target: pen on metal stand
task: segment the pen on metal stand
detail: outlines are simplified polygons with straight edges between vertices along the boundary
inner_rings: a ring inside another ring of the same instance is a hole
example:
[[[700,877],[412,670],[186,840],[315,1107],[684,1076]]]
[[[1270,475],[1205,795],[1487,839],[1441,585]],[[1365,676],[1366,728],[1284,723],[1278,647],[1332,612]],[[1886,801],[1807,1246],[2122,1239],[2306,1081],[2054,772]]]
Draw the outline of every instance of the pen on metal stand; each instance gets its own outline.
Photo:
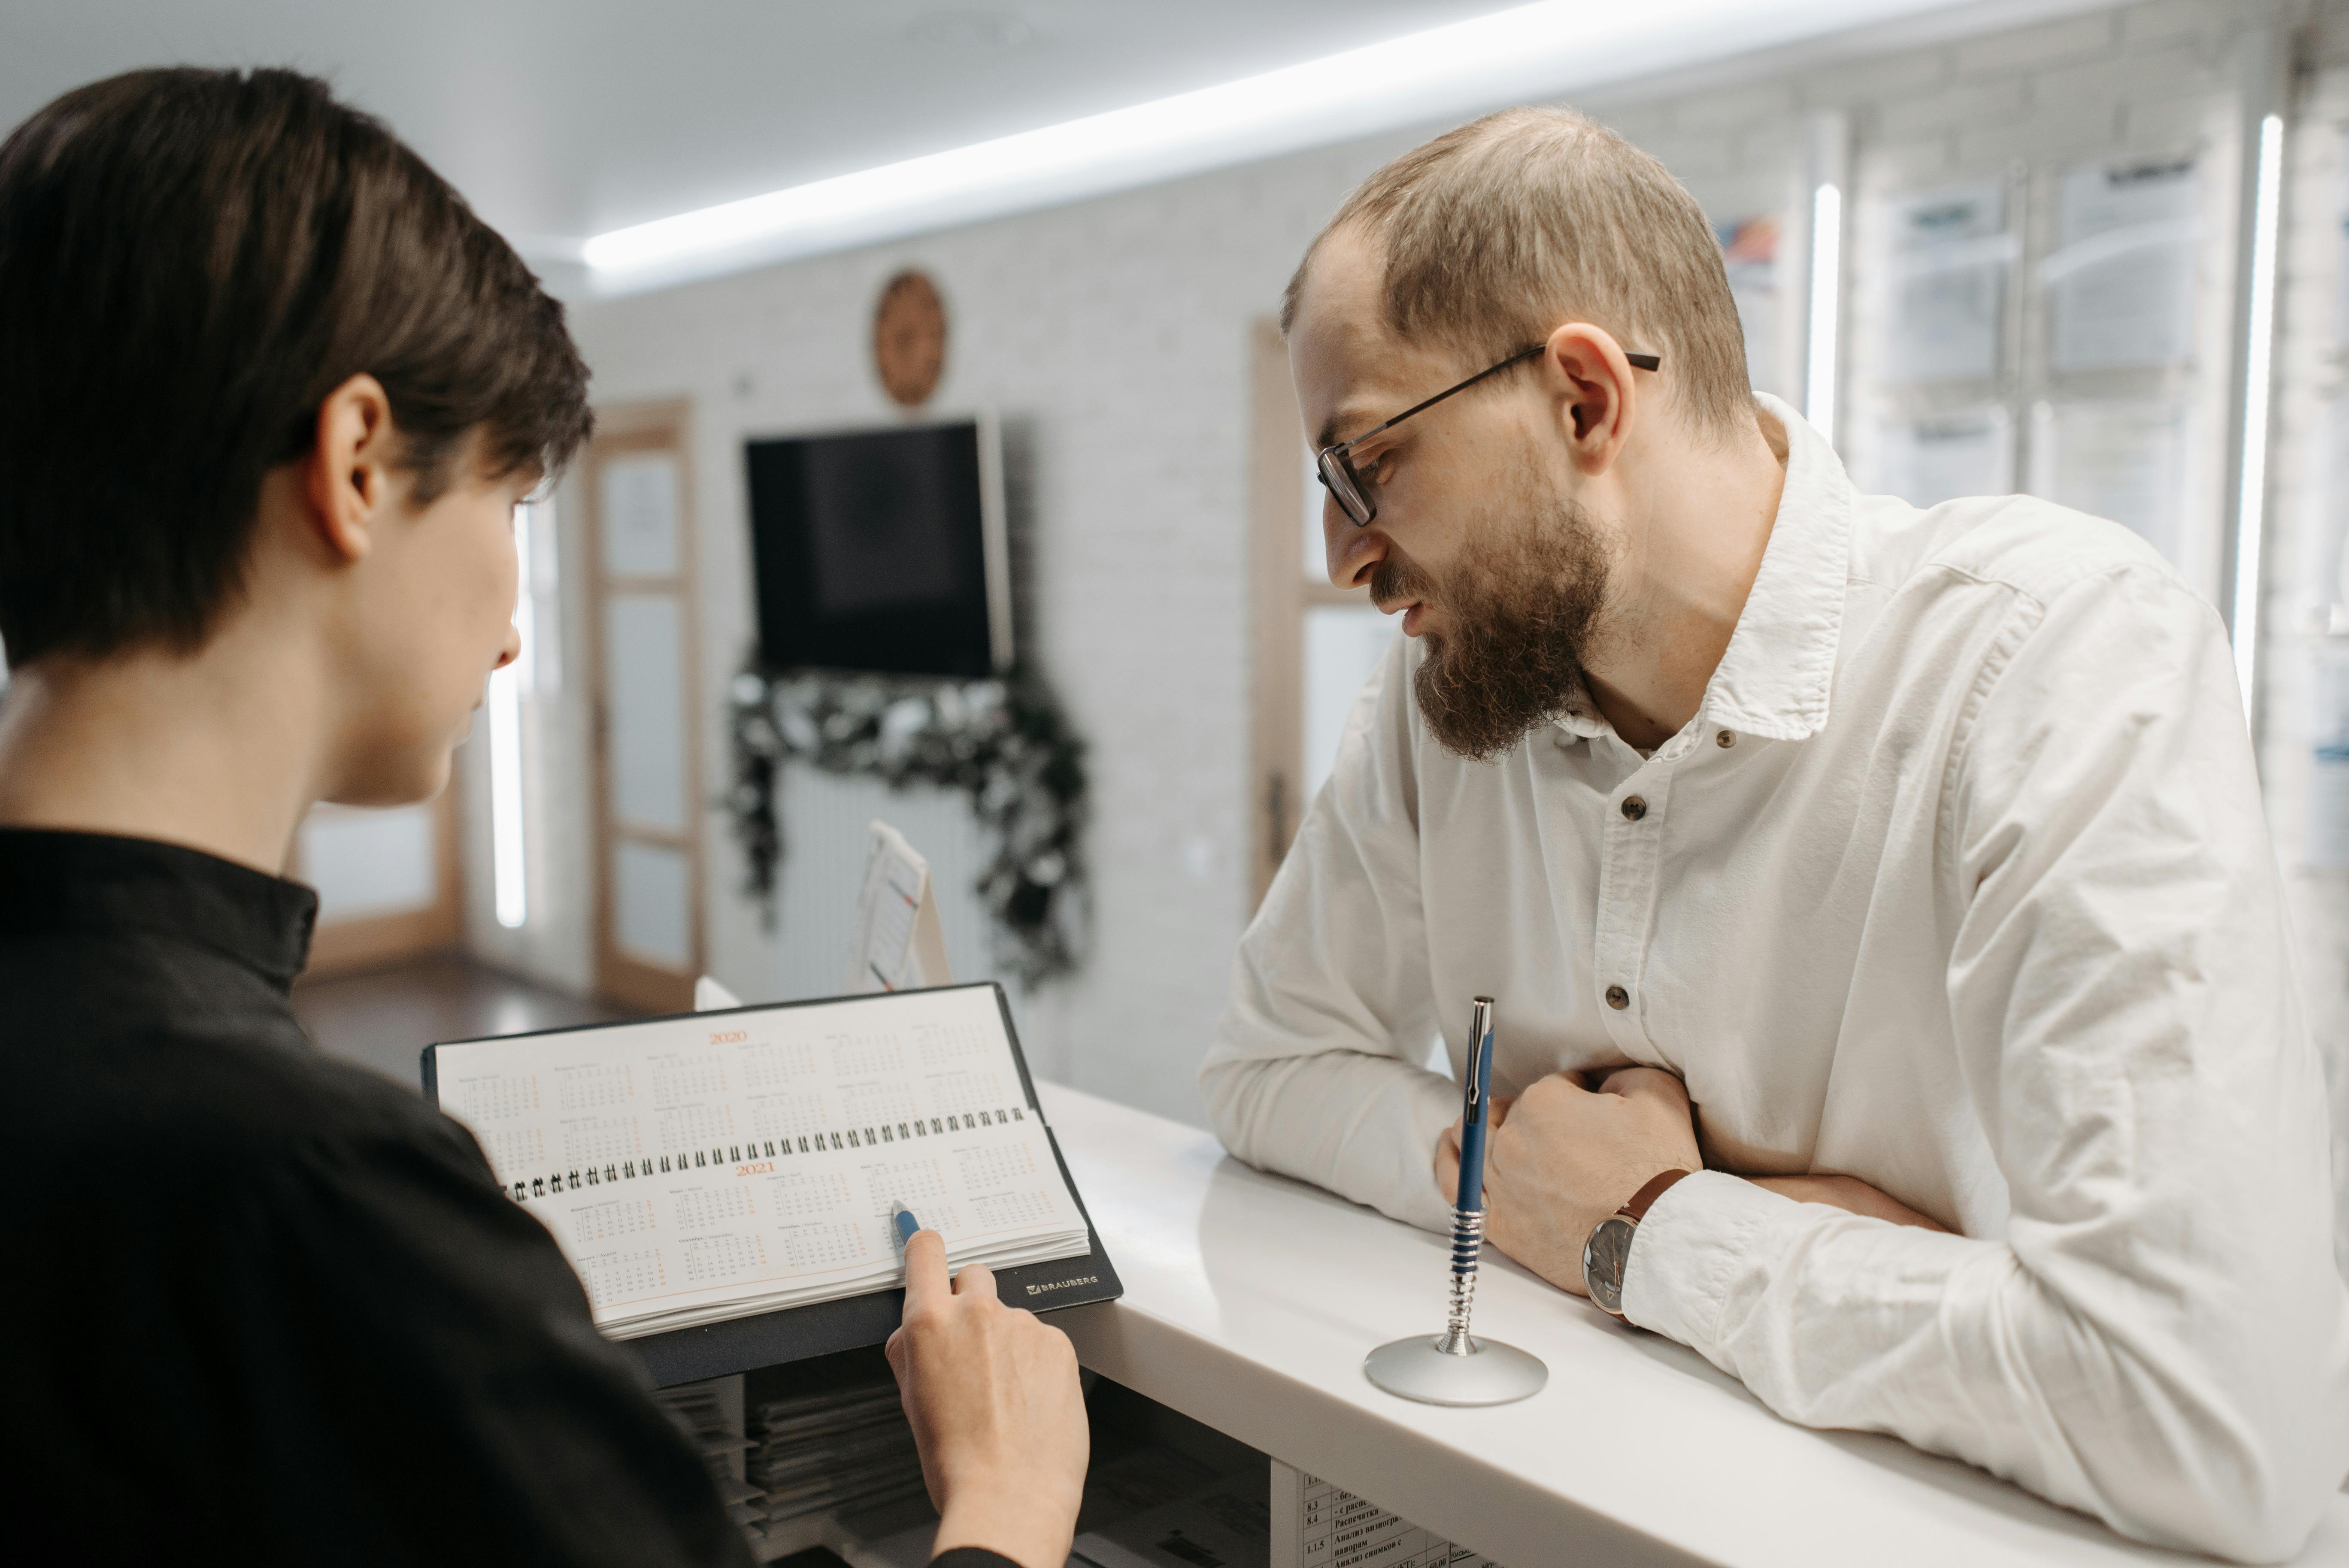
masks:
[[[1485,1229],[1484,1166],[1490,1117],[1495,1003],[1491,996],[1475,997],[1465,1069],[1451,1264],[1449,1313],[1445,1331],[1440,1336],[1415,1335],[1378,1346],[1364,1358],[1364,1374],[1375,1386],[1399,1397],[1429,1404],[1461,1407],[1498,1405],[1530,1397],[1545,1387],[1548,1371],[1539,1358],[1512,1346],[1470,1336],[1471,1317]]]
[[[1493,1047],[1493,999],[1480,996],[1475,999],[1471,1042],[1465,1070],[1453,1243],[1451,1293],[1446,1331],[1440,1347],[1447,1355],[1466,1356],[1475,1348],[1468,1334],[1485,1225],[1483,1184]]]

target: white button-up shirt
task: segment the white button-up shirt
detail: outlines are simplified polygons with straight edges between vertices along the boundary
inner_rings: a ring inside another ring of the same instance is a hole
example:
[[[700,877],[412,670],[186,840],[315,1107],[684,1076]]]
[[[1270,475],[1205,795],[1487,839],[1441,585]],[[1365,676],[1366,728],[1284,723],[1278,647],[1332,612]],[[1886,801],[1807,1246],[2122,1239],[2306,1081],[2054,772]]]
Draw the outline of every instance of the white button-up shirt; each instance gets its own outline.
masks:
[[[1758,577],[1696,717],[1649,757],[1629,747],[1585,699],[1492,764],[1457,761],[1433,742],[1409,696],[1420,649],[1400,639],[1354,708],[1335,768],[1237,953],[1233,995],[1201,1077],[1218,1132],[1233,1153],[1434,1230],[1449,1225],[1430,1156],[1459,1107],[1454,1083],[1421,1064],[1439,1033],[1457,1073],[1475,995],[1497,998],[1496,1093],[1513,1093],[1555,1071],[1640,1062],[1685,1079],[1711,1165],[1748,1173],[1846,1172],[1953,1228],[1943,1235],[1797,1202],[1713,1171],[1680,1181],[1646,1215],[1626,1271],[1626,1315],[1693,1347],[1795,1421],[1885,1431],[1993,1470],[2138,1538],[2261,1560],[2295,1551],[2349,1469],[2349,1295],[2333,1265],[2325,1088],[2295,999],[2282,901],[2227,637],[2216,616],[2156,553],[2122,528],[2023,496],[1956,501],[1929,510],[1854,492],[1835,453],[1788,407],[1764,400],[1788,429],[1787,482]]]

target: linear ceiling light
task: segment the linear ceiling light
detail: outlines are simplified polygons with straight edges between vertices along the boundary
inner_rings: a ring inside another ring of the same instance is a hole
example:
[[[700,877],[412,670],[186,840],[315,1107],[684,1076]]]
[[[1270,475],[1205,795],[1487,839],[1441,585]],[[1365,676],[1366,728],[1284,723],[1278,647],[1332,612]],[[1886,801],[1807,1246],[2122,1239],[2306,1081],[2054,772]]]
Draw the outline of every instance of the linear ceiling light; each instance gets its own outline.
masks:
[[[2254,712],[2261,597],[2274,301],[2277,272],[2283,128],[2280,115],[2269,114],[2261,121],[2259,139],[2249,302],[2246,381],[2242,423],[2232,623],[2233,648],[2247,717]]]
[[[1842,208],[1840,188],[1833,182],[1820,183],[1814,191],[1809,253],[1810,268],[1805,417],[1832,445],[1835,441],[1841,268]]]
[[[1547,0],[1192,92],[601,233],[585,242],[584,258],[598,292],[626,292],[1030,209],[1259,158],[1722,58],[1947,5],[1951,0]]]

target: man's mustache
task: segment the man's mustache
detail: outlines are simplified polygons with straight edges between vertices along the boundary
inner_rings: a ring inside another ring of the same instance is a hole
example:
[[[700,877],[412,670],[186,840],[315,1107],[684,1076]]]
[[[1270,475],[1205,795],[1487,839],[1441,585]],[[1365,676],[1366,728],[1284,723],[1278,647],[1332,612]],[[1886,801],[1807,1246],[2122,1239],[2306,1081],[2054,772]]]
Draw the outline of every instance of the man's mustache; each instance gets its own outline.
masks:
[[[1433,578],[1413,563],[1391,553],[1374,568],[1371,580],[1371,595],[1375,603],[1384,604],[1403,599],[1414,599],[1433,603],[1436,598]]]

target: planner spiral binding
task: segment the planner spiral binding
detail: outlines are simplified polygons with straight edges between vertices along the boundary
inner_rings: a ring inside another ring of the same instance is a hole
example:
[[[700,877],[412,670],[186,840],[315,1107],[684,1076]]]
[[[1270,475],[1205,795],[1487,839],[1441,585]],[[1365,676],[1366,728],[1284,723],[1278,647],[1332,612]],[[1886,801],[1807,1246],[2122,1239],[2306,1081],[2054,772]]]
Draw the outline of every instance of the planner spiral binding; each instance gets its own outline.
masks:
[[[1023,1109],[1011,1108],[835,1130],[686,1150],[653,1157],[552,1170],[543,1175],[514,1176],[510,1183],[511,1197],[522,1202],[588,1187],[606,1186],[692,1170],[750,1165],[828,1150],[851,1151],[986,1127],[1008,1125],[1027,1119]]]

